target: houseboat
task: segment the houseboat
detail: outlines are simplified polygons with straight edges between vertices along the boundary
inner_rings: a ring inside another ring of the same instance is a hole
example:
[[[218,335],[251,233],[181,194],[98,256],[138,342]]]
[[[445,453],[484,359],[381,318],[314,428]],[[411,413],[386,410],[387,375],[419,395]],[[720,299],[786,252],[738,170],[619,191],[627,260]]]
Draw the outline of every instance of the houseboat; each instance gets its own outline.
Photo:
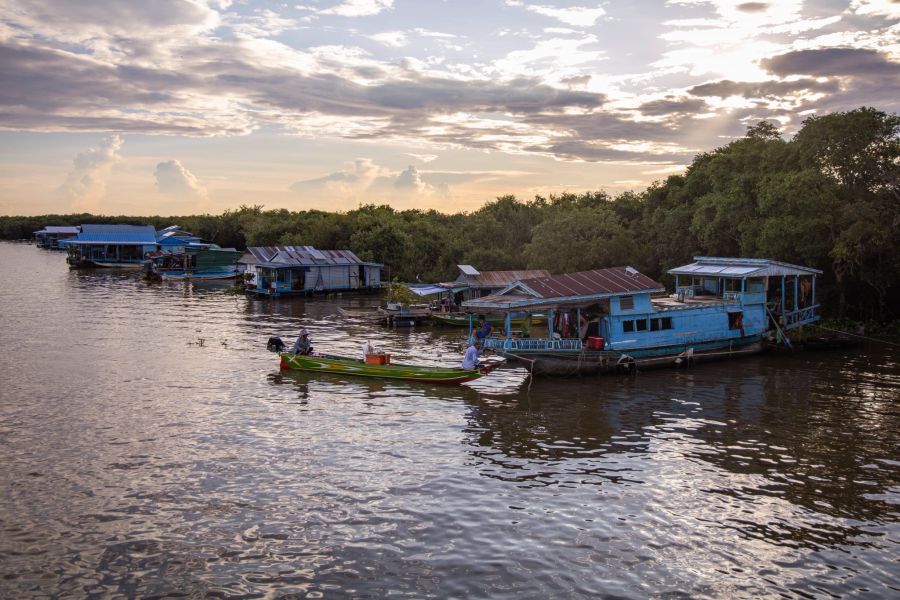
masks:
[[[816,280],[819,270],[767,259],[696,257],[694,263],[669,270],[675,277],[675,293],[666,296],[664,286],[629,266],[521,280],[495,294],[462,303],[473,323],[476,313],[503,312],[508,316],[505,331],[484,341],[484,346],[511,360],[519,360],[535,374],[569,375],[616,371],[645,367],[689,364],[698,360],[742,355],[761,351],[767,338],[783,335],[785,331],[817,321]],[[549,313],[547,338],[516,338],[512,333],[509,314],[523,310]]]
[[[242,253],[232,248],[221,248],[214,244],[200,244],[184,247],[182,251],[177,253],[162,253],[152,259],[153,263],[153,270],[164,280],[190,280],[231,279],[238,276],[237,261]]]
[[[75,236],[62,241],[68,253],[67,261],[72,268],[99,267],[140,268],[146,254],[157,250],[156,230],[150,225],[138,226],[132,225],[88,224],[80,226],[80,232]]]
[[[60,245],[60,242],[75,237],[80,231],[79,227],[75,226],[46,226],[42,229],[34,232],[35,242],[38,247],[53,250],[65,250],[64,245]]]
[[[348,250],[318,250],[310,246],[270,246],[266,247],[250,247],[237,262],[244,267],[247,277],[245,286],[247,291],[266,296],[279,296],[289,294],[309,294],[339,291],[360,291],[380,289],[382,264],[364,261]]]

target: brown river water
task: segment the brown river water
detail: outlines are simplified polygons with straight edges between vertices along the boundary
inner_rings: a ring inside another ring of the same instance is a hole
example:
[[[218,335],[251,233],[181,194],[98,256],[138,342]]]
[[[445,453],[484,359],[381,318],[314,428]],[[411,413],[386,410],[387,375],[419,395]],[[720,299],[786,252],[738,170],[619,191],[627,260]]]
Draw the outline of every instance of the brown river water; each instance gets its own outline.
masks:
[[[264,350],[270,334],[292,342],[300,326],[308,328],[318,350],[356,355],[369,337],[401,359],[453,365],[461,358],[463,331],[439,328],[387,329],[342,317],[337,308],[376,305],[377,296],[273,300],[224,295],[225,283],[144,283],[133,273],[69,270],[62,255],[26,245],[0,243],[0,597],[429,598],[900,597],[900,351],[874,343],[850,350],[766,355],[675,370],[564,380],[529,380],[523,368],[502,368],[483,380],[455,387],[279,372],[277,356]]]

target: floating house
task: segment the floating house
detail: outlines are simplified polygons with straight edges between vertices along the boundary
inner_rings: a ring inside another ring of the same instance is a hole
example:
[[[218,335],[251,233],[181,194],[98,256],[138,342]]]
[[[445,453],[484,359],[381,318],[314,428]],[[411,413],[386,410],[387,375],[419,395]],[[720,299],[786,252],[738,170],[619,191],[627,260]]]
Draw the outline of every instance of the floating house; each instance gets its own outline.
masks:
[[[76,236],[80,231],[79,227],[75,226],[46,226],[42,229],[34,232],[35,240],[38,247],[54,250],[61,250],[65,247],[60,246],[59,242]]]
[[[211,244],[204,243],[200,238],[176,225],[171,225],[156,232],[156,240],[160,251],[174,254],[183,253],[187,247],[203,246],[207,247]],[[211,246],[219,247],[213,244]]]
[[[187,246],[183,251],[176,253],[163,252],[153,258],[152,263],[152,271],[158,274],[163,280],[187,280],[230,279],[238,276],[237,261],[243,254],[232,248],[221,248],[214,244],[199,245]]]
[[[772,260],[704,257],[696,257],[694,263],[668,271],[677,278],[675,293],[666,297],[664,286],[628,266],[522,280],[493,295],[467,301],[462,304],[470,314],[484,312],[502,312],[507,314],[507,326],[501,336],[485,339],[484,345],[513,360],[521,360],[536,373],[575,374],[687,363],[700,359],[745,354],[762,350],[764,339],[818,319],[814,283],[822,271]],[[549,312],[548,336],[544,338],[517,338],[511,330],[509,314],[520,310]]]
[[[238,261],[247,274],[246,290],[268,296],[278,296],[286,294],[310,294],[336,291],[373,290],[380,288],[382,264],[364,261],[348,250],[318,250],[310,246],[270,246],[266,247],[250,247]]]
[[[91,267],[116,267],[139,268],[147,253],[155,251],[158,247],[155,228],[151,226],[82,224],[79,234],[63,241],[68,252],[67,261],[72,268]]]
[[[457,304],[464,301],[492,294],[500,291],[519,280],[543,277],[547,277],[551,274],[545,270],[515,270],[493,271],[479,271],[471,265],[456,265],[460,271],[456,281],[437,284],[453,291]]]

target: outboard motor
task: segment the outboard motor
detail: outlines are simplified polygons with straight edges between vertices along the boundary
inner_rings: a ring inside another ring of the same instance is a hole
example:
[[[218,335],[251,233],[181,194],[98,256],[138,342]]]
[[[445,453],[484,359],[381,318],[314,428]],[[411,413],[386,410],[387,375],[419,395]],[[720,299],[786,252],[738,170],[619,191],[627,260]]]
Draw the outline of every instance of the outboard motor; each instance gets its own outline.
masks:
[[[281,352],[284,350],[285,346],[284,342],[278,337],[273,336],[268,339],[267,345],[267,349],[271,352]]]

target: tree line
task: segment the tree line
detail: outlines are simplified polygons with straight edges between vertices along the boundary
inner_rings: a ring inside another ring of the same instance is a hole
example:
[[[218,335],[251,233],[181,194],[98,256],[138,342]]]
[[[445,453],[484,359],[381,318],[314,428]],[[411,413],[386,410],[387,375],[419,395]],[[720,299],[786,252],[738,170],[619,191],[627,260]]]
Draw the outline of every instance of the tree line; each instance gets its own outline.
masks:
[[[655,183],[641,193],[628,192],[612,197],[604,191],[547,196],[524,201],[505,195],[470,213],[453,214],[370,205],[346,212],[266,210],[260,205],[245,206],[217,215],[110,217],[86,214],[0,217],[0,235],[5,239],[29,238],[41,226],[92,223],[152,224],[158,229],[175,223],[218,245],[242,249],[249,245],[311,245],[321,249],[350,249],[363,259],[385,263],[393,279],[429,282],[455,279],[458,264],[471,264],[482,270],[542,268],[558,273],[628,264],[671,286],[666,269],[690,262],[695,255],[770,258],[823,269],[819,296],[828,315],[887,321],[900,316],[900,118],[869,107],[807,118],[791,140],[784,139],[776,126],[765,120],[749,128],[745,136],[712,151],[696,156],[685,172]]]

